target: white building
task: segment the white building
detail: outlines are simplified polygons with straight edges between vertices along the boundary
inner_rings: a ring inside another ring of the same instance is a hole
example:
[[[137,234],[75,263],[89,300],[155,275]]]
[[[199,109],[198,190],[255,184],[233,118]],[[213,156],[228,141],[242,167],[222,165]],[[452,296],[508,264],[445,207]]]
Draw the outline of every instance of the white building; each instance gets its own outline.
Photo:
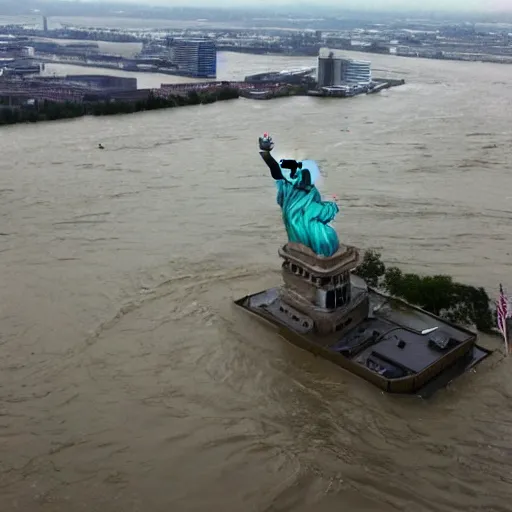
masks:
[[[342,59],[341,62],[341,80],[345,83],[366,85],[370,84],[372,80],[371,69],[371,64],[369,61],[365,61],[349,59]]]
[[[333,50],[327,53],[321,50],[318,60],[318,74],[317,79],[319,87],[323,87],[336,86],[346,84],[368,85],[372,82],[371,67],[371,62],[344,58],[341,56],[335,55]]]

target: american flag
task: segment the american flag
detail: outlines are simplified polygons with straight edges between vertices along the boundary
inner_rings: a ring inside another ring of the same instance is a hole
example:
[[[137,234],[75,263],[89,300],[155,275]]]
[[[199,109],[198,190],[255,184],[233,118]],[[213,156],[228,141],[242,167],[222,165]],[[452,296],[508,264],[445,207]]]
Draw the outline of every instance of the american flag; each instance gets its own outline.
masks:
[[[500,292],[498,300],[496,306],[497,310],[497,320],[498,328],[502,334],[504,338],[507,352],[507,354],[509,350],[508,346],[507,331],[507,324],[506,319],[510,317],[509,305],[509,301],[503,290],[501,283],[500,285]]]

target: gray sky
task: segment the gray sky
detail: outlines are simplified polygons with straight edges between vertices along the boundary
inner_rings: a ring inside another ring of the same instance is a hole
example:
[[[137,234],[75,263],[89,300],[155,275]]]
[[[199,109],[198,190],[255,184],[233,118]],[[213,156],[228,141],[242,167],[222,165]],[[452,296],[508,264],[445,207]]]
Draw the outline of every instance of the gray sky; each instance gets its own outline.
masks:
[[[384,11],[388,10],[429,11],[455,11],[466,12],[470,11],[487,12],[499,12],[512,11],[512,0],[312,0],[308,1],[300,0],[195,0],[149,0],[145,4],[164,6],[183,6],[227,7],[233,4],[240,7],[251,6],[270,7],[280,5],[296,5],[300,4],[330,6],[336,7],[340,10],[346,8],[357,10],[371,10]],[[143,3],[139,0],[112,0],[132,3]]]

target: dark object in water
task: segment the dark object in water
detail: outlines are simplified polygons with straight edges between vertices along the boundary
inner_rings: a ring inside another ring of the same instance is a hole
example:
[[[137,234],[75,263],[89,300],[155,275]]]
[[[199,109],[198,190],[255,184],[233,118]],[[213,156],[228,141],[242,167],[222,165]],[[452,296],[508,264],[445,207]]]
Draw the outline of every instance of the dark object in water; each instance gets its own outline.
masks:
[[[98,145],[98,149],[104,149],[104,147],[101,143],[99,144]]]

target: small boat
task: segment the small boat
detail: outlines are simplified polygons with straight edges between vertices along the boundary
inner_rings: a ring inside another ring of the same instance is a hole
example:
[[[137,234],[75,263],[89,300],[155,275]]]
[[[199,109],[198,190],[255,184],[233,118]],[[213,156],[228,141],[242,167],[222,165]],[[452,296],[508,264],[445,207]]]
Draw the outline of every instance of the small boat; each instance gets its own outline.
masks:
[[[98,149],[99,149],[103,150],[104,148],[104,147],[101,143],[99,144],[98,145]]]

